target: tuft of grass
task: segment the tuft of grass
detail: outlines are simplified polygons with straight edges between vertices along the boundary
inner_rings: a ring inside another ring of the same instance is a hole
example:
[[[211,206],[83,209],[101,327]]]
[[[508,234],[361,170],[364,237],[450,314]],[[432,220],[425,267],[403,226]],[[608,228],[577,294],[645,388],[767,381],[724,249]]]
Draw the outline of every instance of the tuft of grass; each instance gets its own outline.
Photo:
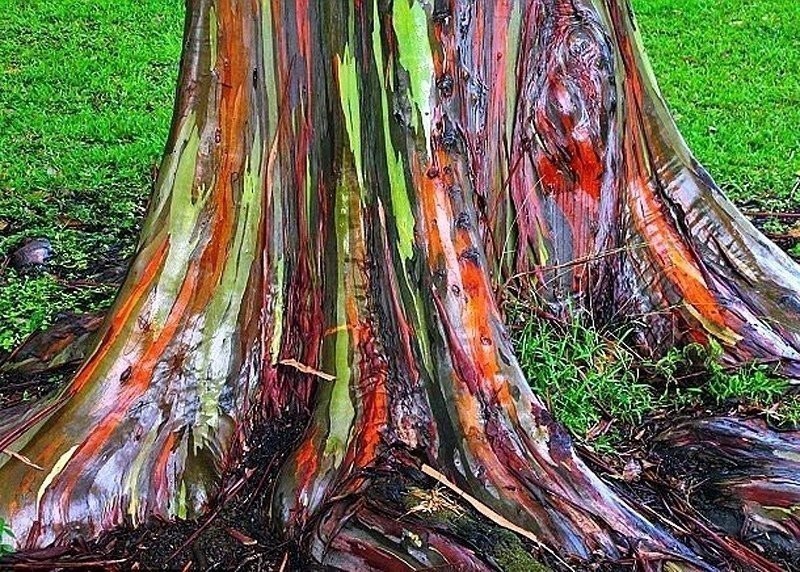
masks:
[[[10,527],[4,519],[0,516],[0,558],[13,553],[14,549],[12,545],[5,542],[5,538],[14,539],[15,537]]]
[[[722,402],[733,399],[756,405],[768,405],[776,403],[789,389],[789,382],[784,378],[778,377],[767,367],[753,364],[734,370],[725,369],[718,359],[722,352],[721,347],[716,343],[711,342],[705,364],[708,374],[707,390],[710,396],[718,402]]]
[[[565,326],[537,318],[525,320],[514,336],[518,358],[531,386],[556,416],[574,435],[585,437],[594,426],[604,419],[616,419],[629,424],[637,423],[654,408],[657,398],[653,389],[639,380],[639,371],[635,366],[638,360],[635,352],[622,343],[610,340],[578,318]]]
[[[800,429],[800,395],[792,394],[784,397],[773,406],[767,410],[767,417],[775,424],[787,428]]]
[[[713,343],[707,348],[695,344],[673,349],[660,359],[649,359],[640,355],[625,342],[626,332],[597,330],[586,315],[578,312],[570,323],[562,324],[530,316],[522,302],[511,301],[506,309],[510,312],[516,354],[532,388],[559,421],[577,438],[591,444],[600,453],[610,453],[622,441],[625,431],[652,417],[701,408],[720,411],[740,407],[764,413],[774,423],[786,426],[800,426],[800,396],[790,393],[790,384],[766,366],[753,364],[734,369],[728,368],[720,363],[721,348]]]

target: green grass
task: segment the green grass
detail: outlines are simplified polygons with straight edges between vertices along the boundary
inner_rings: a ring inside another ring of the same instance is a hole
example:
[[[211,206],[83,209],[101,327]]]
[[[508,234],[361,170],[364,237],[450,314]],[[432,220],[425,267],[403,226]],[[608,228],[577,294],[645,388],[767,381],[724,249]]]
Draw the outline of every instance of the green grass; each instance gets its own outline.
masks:
[[[549,409],[576,437],[601,449],[615,445],[624,433],[648,418],[659,416],[665,417],[688,408],[725,411],[742,408],[750,412],[763,412],[776,425],[796,426],[800,420],[800,397],[786,394],[790,384],[766,367],[752,365],[728,370],[719,363],[721,348],[713,345],[708,349],[695,345],[673,350],[658,360],[645,358],[624,342],[627,332],[601,331],[592,325],[588,316],[577,314],[571,323],[561,324],[539,319],[531,314],[526,302],[511,302],[506,309],[510,314],[516,352],[521,366],[530,384]]]
[[[774,404],[782,398],[788,388],[788,382],[784,379],[771,374],[768,368],[749,367],[736,371],[725,370],[716,358],[721,354],[721,348],[713,344],[705,363],[709,375],[705,389],[719,402],[731,399],[767,404]]]
[[[603,419],[617,419],[625,423],[639,423],[644,415],[653,409],[656,396],[650,386],[640,382],[636,365],[638,358],[634,352],[620,343],[610,343],[597,329],[585,326],[579,319],[563,328],[551,322],[528,317],[521,328],[516,331],[514,338],[518,358],[529,381],[537,394],[544,399],[549,409],[576,435],[584,436]]]
[[[7,540],[13,540],[14,536],[13,532],[3,518],[0,516],[0,557],[13,553],[13,546],[5,541]]]
[[[663,93],[687,142],[715,179],[732,198],[753,208],[795,210],[800,209],[800,190],[795,187],[800,177],[800,27],[800,2],[792,0],[632,0],[648,53]]]
[[[131,254],[149,188],[151,166],[158,161],[167,136],[181,43],[183,2],[179,0],[116,0],[110,3],[93,0],[0,0],[0,197],[0,253],[7,253],[25,237],[46,236],[53,243],[60,281],[48,274],[24,278],[7,269],[0,277],[0,351],[12,348],[23,336],[48,324],[59,311],[107,305],[114,293],[90,288],[71,288],[65,283],[72,276],[85,276],[100,260],[121,259]]]

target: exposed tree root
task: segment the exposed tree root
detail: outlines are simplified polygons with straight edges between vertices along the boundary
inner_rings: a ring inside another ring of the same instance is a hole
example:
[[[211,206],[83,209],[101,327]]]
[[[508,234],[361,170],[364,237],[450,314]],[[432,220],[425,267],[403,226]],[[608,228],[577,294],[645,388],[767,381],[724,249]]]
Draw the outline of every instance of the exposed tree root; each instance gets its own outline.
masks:
[[[728,534],[732,535],[764,552],[768,558],[771,554],[794,566],[800,566],[800,437],[798,431],[780,432],[770,428],[763,420],[726,417],[712,417],[684,422],[658,435],[658,440],[686,461],[685,476],[695,480],[693,495],[708,518]]]
[[[22,376],[28,376],[66,367],[79,365],[87,356],[91,342],[91,337],[100,327],[103,321],[103,316],[98,314],[86,314],[65,316],[55,322],[51,327],[44,331],[31,336],[8,356],[0,361],[0,374]]]

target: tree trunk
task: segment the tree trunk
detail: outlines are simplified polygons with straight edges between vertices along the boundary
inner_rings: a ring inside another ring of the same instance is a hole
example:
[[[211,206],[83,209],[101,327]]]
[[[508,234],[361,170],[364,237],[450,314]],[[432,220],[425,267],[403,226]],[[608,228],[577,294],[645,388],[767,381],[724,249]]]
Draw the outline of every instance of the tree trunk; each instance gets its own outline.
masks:
[[[568,436],[531,392],[513,355],[494,294],[512,280],[553,311],[568,314],[581,304],[602,320],[635,320],[642,346],[658,352],[667,343],[718,341],[728,362],[759,360],[779,363],[787,375],[800,375],[800,303],[797,266],[738,213],[689,154],[655,88],[627,3],[621,0],[363,1],[191,0],[188,5],[184,52],[172,131],[136,260],[87,360],[64,392],[25,412],[11,411],[0,424],[0,449],[17,452],[45,470],[38,471],[17,457],[2,457],[0,507],[23,549],[65,542],[75,534],[93,536],[123,522],[190,517],[207,508],[226,470],[236,463],[253,423],[311,410],[307,434],[280,474],[273,502],[273,519],[318,562],[345,569],[410,569],[447,564],[478,570],[495,564],[451,535],[418,523],[404,528],[370,492],[386,476],[426,466],[566,559],[636,559],[646,568],[711,569],[692,550],[639,514],[577,459]],[[413,551],[403,539],[408,530],[426,540]]]

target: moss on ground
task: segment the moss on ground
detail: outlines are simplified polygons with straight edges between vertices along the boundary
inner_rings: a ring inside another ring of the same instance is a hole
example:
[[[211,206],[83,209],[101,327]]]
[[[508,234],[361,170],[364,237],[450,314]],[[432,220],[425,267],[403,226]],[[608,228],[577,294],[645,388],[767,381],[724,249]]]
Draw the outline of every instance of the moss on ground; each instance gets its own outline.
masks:
[[[481,553],[489,556],[505,572],[551,572],[551,568],[538,560],[532,553],[530,546],[526,546],[517,534],[498,526],[475,513],[468,507],[459,504],[448,492],[438,488],[431,490],[412,488],[405,493],[404,502],[406,509],[424,522],[436,526],[441,526],[465,541]]]

